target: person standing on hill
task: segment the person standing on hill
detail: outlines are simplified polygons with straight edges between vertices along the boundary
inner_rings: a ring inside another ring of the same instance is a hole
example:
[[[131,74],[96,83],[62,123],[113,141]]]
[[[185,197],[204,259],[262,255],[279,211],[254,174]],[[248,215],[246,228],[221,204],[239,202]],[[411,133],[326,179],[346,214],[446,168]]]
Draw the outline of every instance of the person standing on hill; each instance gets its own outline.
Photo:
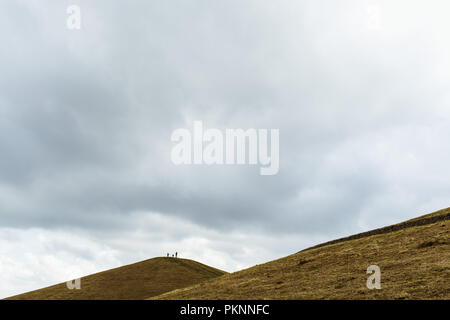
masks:
[[[177,259],[177,253],[176,251],[175,256]]]

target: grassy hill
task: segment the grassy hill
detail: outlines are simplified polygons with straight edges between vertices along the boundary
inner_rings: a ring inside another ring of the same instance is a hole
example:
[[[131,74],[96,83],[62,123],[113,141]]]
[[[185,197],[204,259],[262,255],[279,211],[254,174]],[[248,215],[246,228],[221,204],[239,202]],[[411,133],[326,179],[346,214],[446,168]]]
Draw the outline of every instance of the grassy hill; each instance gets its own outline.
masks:
[[[186,288],[176,290],[159,296],[153,299],[450,299],[450,208],[401,223],[325,243],[289,256],[244,270],[229,274]],[[365,286],[368,276],[366,272],[368,265],[378,265],[381,270],[381,289],[370,290]]]
[[[178,288],[182,288],[188,286],[225,274],[225,272],[188,259],[160,257],[162,258],[155,258],[132,264],[83,277],[81,280],[81,290],[69,290],[65,283],[59,284],[38,290],[11,297],[9,299],[101,299],[107,300],[110,299],[138,299],[140,300],[167,292]]]
[[[267,299],[450,299],[450,207],[436,212],[400,223],[320,244],[289,256],[231,274],[188,259],[172,258],[156,258],[87,276],[82,278],[80,290],[69,290],[64,283],[12,297],[8,299]],[[378,265],[381,270],[381,290],[370,290],[365,286],[368,276],[366,272],[368,265]]]

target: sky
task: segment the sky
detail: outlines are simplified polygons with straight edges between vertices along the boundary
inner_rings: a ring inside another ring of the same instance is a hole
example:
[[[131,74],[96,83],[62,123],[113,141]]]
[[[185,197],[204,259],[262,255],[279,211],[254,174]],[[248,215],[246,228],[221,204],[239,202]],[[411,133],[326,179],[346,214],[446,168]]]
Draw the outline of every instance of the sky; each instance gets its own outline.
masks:
[[[96,0],[5,0],[0,3],[0,296],[5,297],[172,252],[230,272],[288,255],[315,244],[409,219],[449,206],[450,177],[448,140],[450,136],[450,26],[448,1],[314,0],[309,1],[229,0],[118,1]],[[262,177],[256,165],[173,165],[171,133],[178,128],[192,129],[194,121],[202,121],[205,128],[280,129],[279,173]],[[68,29],[69,5],[80,7],[80,29]]]

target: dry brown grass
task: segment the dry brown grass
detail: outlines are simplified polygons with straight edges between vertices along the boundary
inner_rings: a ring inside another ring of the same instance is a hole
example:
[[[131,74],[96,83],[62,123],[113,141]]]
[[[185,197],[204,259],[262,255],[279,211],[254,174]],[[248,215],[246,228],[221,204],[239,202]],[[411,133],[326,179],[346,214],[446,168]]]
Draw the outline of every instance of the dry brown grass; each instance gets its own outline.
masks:
[[[450,293],[450,223],[448,219],[429,224],[414,226],[388,233],[378,234],[310,249],[273,261],[189,287],[164,294],[153,298],[158,299],[450,299]],[[381,268],[381,290],[369,290],[366,286],[367,275],[366,270],[368,266],[375,264]],[[423,217],[448,214],[450,210],[446,209]]]
[[[98,300],[121,299],[138,299],[140,300],[179,288],[188,286],[225,274],[225,272],[188,259],[174,258],[167,258],[155,258],[117,268],[84,277],[81,280],[81,290],[69,290],[64,283],[12,297],[8,299],[20,299],[31,300],[38,299],[45,300],[75,299]]]

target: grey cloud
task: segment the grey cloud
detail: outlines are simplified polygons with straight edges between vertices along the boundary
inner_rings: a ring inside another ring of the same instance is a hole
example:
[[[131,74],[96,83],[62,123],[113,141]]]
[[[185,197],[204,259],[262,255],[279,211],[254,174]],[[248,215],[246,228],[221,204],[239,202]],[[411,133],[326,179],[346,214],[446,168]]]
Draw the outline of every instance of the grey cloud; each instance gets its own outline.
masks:
[[[328,239],[399,221],[446,206],[449,187],[446,166],[450,159],[446,141],[449,135],[448,86],[448,23],[440,8],[448,4],[438,0],[425,11],[418,1],[399,2],[379,1],[381,12],[381,28],[375,31],[367,27],[367,1],[348,1],[322,6],[313,1],[244,1],[210,2],[174,1],[166,2],[132,1],[125,3],[79,0],[82,11],[82,30],[70,31],[65,28],[66,3],[6,1],[0,5],[0,34],[3,46],[0,55],[0,226],[23,229],[37,227],[50,231],[60,228],[96,235],[101,243],[115,234],[125,234],[127,246],[111,240],[111,246],[128,250],[134,245],[141,248],[143,242],[131,232],[141,222],[135,212],[157,212],[168,219],[159,226],[168,231],[172,222],[192,224],[186,230],[165,235],[148,226],[155,247],[167,241],[193,244],[187,240],[198,231],[204,238],[230,234],[228,241],[238,241],[240,234],[252,237],[252,249],[257,247],[261,232],[269,239],[305,237],[309,239]],[[208,128],[280,128],[280,173],[270,177],[260,177],[256,166],[175,166],[170,162],[171,134],[175,128],[192,126],[192,120],[203,120]],[[223,248],[222,260],[236,248],[234,244],[214,242],[214,248]],[[273,245],[266,257],[287,253],[282,247]]]

